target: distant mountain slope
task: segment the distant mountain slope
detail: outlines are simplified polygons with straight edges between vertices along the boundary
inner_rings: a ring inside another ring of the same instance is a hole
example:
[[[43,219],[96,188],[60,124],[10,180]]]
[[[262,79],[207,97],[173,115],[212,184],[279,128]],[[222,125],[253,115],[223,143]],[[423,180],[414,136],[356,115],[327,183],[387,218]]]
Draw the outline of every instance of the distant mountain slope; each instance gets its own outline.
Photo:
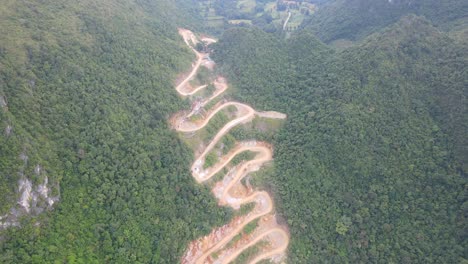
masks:
[[[355,40],[366,36],[373,32],[377,31],[395,22],[405,15],[411,13],[425,17],[435,25],[443,29],[453,28],[455,26],[468,24],[466,15],[468,11],[468,5],[467,1],[461,0],[445,0],[441,1],[437,0],[332,0],[321,6],[318,11],[307,26],[315,31],[318,37],[327,43],[338,39],[344,39]]]
[[[10,215],[36,203],[26,195],[23,204],[16,204],[23,194],[38,189],[47,180],[53,196],[60,200],[39,215],[40,210],[18,220],[19,226],[0,231],[0,263],[177,263],[188,242],[208,232],[212,226],[226,222],[229,212],[219,209],[206,188],[196,186],[186,167],[192,157],[189,151],[168,128],[166,117],[183,106],[172,86],[178,72],[185,70],[194,58],[177,33],[177,26],[197,25],[191,13],[191,1],[150,0],[56,1],[21,1],[5,0],[0,6],[0,149],[0,222],[4,224],[11,220]],[[31,181],[32,188],[27,186],[18,191],[18,181]]]
[[[410,85],[419,88],[409,90],[409,95],[427,106],[427,111],[451,139],[450,149],[452,149],[461,169],[468,173],[468,154],[466,132],[468,128],[468,113],[466,97],[468,93],[466,70],[468,66],[468,47],[462,43],[457,43],[451,38],[431,26],[429,21],[411,15],[402,19],[397,25],[383,31],[381,35],[370,36],[362,45],[362,49],[367,51],[379,49],[384,51],[396,64],[400,64],[400,74],[405,77],[407,81],[411,81]]]
[[[226,32],[219,44],[217,58],[225,68],[238,71],[229,77],[235,82],[241,98],[258,107],[280,109],[288,114],[288,122],[275,141],[275,173],[265,182],[278,193],[279,211],[284,214],[291,230],[290,263],[456,263],[466,261],[467,234],[466,213],[468,192],[466,177],[462,171],[466,161],[466,126],[467,122],[466,47],[455,41],[420,17],[409,16],[402,18],[399,22],[364,40],[358,45],[341,52],[335,52],[309,34],[300,34],[287,41],[278,40],[258,30],[239,29]],[[270,63],[268,56],[275,57],[275,63]]]

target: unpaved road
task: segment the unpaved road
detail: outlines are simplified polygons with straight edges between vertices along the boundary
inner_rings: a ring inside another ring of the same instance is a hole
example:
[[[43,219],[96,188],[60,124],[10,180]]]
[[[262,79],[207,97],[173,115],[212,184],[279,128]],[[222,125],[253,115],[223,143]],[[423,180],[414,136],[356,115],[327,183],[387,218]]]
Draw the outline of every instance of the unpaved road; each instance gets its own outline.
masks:
[[[218,106],[214,109],[209,111],[208,116],[198,122],[192,122],[188,121],[183,118],[180,118],[179,123],[177,129],[180,132],[192,132],[200,130],[208,124],[212,117],[214,117],[217,113],[230,106],[234,106],[240,111],[245,112],[239,118],[235,119],[230,122],[232,127],[244,122],[255,115],[255,111],[248,105],[236,102],[228,102]]]
[[[256,112],[251,106],[237,102],[226,102],[215,105],[201,120],[191,122],[187,119],[194,113],[178,115],[173,125],[177,131],[182,132],[192,133],[204,128],[217,113],[233,105],[237,109],[236,117],[224,125],[193,163],[191,167],[193,177],[200,183],[209,180],[217,173],[227,166],[232,159],[241,152],[250,151],[256,153],[255,158],[237,165],[220,182],[216,183],[213,192],[218,199],[220,205],[227,205],[238,210],[242,204],[254,203],[254,209],[246,215],[235,219],[223,227],[213,230],[210,234],[191,243],[188,250],[182,259],[182,263],[228,263],[234,260],[245,250],[261,241],[268,241],[268,247],[263,247],[258,255],[254,256],[250,263],[256,263],[265,259],[270,259],[277,262],[284,258],[289,241],[289,236],[284,227],[278,224],[276,218],[273,214],[274,210],[273,202],[269,194],[264,191],[257,191],[245,187],[240,181],[250,173],[259,170],[264,164],[272,160],[273,154],[269,143],[252,141],[238,142],[234,148],[210,168],[204,169],[204,164],[206,156],[229,131],[236,126],[250,121],[257,115],[261,117],[282,119],[287,118],[284,114],[272,111],[268,112]],[[179,33],[183,38],[185,42],[197,56],[197,60],[188,76],[176,87],[177,92],[183,96],[191,95],[205,88],[208,85],[203,85],[194,89],[190,87],[189,82],[196,74],[202,64],[203,58],[208,55],[197,52],[192,45],[198,42],[196,37],[190,30],[180,29]],[[224,78],[218,77],[214,84],[216,88],[215,92],[201,103],[202,108],[229,88]],[[241,233],[246,225],[258,219],[257,230],[227,248],[228,243],[236,236]],[[217,41],[206,37],[201,40],[209,44]]]
[[[289,10],[288,15],[288,16],[283,26],[283,32],[286,28],[287,24],[289,21],[291,16],[291,12]]]
[[[197,60],[192,70],[189,74],[180,84],[176,86],[176,89],[178,93],[184,96],[191,95],[206,87],[201,86],[194,90],[195,91],[190,91],[188,92],[182,89],[186,87],[190,80],[192,80],[198,71],[200,66],[201,66],[203,59],[205,55],[201,53],[194,49],[190,43],[190,41],[194,44],[198,43],[198,41],[195,36],[191,31],[183,29],[179,29],[179,33],[183,38],[185,42],[194,53],[196,54]]]

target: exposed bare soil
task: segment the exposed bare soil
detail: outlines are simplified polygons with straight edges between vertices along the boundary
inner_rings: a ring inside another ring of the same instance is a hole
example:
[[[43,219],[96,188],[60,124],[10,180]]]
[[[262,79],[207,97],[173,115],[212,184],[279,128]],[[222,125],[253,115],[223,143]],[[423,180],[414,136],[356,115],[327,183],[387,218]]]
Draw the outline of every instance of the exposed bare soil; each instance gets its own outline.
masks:
[[[255,203],[254,209],[245,215],[236,218],[224,226],[214,229],[210,234],[191,243],[181,262],[186,263],[228,263],[234,260],[244,251],[262,241],[266,241],[267,246],[263,246],[258,254],[251,259],[249,263],[257,263],[267,258],[275,262],[284,261],[289,239],[289,235],[285,227],[278,224],[271,196],[265,191],[254,190],[251,186],[246,186],[241,183],[242,179],[250,173],[257,171],[266,163],[272,161],[273,154],[271,145],[265,142],[250,141],[238,142],[232,150],[222,157],[211,167],[204,169],[205,158],[220,140],[234,127],[251,121],[256,115],[265,118],[284,119],[287,115],[273,111],[258,112],[248,105],[238,102],[229,102],[221,101],[208,110],[202,119],[192,121],[188,118],[223,93],[228,87],[226,80],[219,75],[213,83],[216,89],[211,96],[194,105],[192,111],[176,113],[170,120],[171,124],[177,131],[187,133],[195,133],[206,126],[217,113],[228,107],[234,106],[237,110],[235,117],[221,128],[210,142],[204,148],[191,166],[192,175],[198,183],[202,183],[210,179],[229,164],[232,159],[240,153],[247,151],[256,153],[255,158],[235,166],[221,181],[217,182],[212,190],[220,205],[229,206],[236,210],[244,204]],[[179,29],[179,33],[187,44],[196,55],[197,59],[190,73],[175,87],[179,94],[183,96],[192,95],[208,86],[191,87],[189,83],[196,75],[201,65],[213,70],[214,64],[209,58],[209,54],[200,53],[194,49],[194,45],[199,41],[191,31],[184,29]],[[232,239],[242,232],[246,225],[258,219],[258,223],[256,229],[248,235],[243,235],[237,242],[229,243]],[[208,37],[204,37],[200,40],[208,44],[216,42],[216,40]]]

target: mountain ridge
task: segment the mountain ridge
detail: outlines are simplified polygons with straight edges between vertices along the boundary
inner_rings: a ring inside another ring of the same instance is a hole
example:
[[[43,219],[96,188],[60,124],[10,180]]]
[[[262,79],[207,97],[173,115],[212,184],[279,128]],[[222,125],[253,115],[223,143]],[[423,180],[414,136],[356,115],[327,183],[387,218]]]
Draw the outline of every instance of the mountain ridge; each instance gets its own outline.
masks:
[[[319,41],[306,30],[303,36],[293,36],[287,41],[279,40],[269,41],[270,36],[253,29],[228,31],[219,43],[224,51],[216,54],[221,67],[240,70],[230,78],[239,92],[238,96],[256,107],[274,107],[288,114],[288,121],[275,140],[277,172],[263,183],[272,186],[279,195],[276,202],[289,225],[292,239],[288,259],[294,263],[347,262],[375,262],[386,261],[402,263],[424,262],[428,263],[455,262],[467,258],[462,249],[466,244],[464,207],[466,191],[466,180],[458,169],[463,166],[464,157],[455,145],[463,145],[463,137],[455,136],[451,132],[463,133],[466,113],[463,80],[464,47],[453,42],[448,34],[434,27],[425,19],[411,15],[362,40],[356,45],[342,51],[337,51]],[[242,54],[241,48],[251,43],[259,52],[231,59],[232,54]],[[280,62],[272,66],[264,57],[266,53],[274,54]],[[450,103],[438,99],[437,92],[449,95]],[[287,65],[292,71],[276,69],[278,65]],[[236,43],[237,34],[242,34],[242,46]],[[448,86],[447,76],[456,76]],[[267,99],[259,98],[258,94],[273,96]],[[240,65],[250,70],[242,72]],[[452,250],[445,250],[448,243]],[[260,59],[252,64],[252,58]],[[444,115],[453,116],[450,121]]]

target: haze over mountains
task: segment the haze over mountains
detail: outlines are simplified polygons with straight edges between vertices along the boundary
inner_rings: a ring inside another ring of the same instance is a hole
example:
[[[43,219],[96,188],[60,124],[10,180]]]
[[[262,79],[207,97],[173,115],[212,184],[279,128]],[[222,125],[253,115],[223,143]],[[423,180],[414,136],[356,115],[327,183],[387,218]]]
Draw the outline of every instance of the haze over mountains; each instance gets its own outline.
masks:
[[[380,34],[373,35],[355,47],[339,53],[325,46],[311,35],[305,33],[286,41],[277,40],[257,30],[234,30],[226,33],[221,41],[217,61],[222,61],[228,72],[237,73],[229,77],[237,81],[240,98],[261,108],[274,108],[289,114],[289,121],[276,139],[276,176],[271,177],[280,204],[290,226],[292,240],[290,260],[294,263],[322,262],[328,260],[339,263],[348,261],[376,262],[383,261],[406,262],[456,262],[464,253],[466,221],[460,204],[466,191],[463,168],[466,164],[466,89],[463,79],[466,62],[464,47],[456,45],[422,18],[411,16],[403,19]],[[257,46],[255,50],[247,50],[247,46]],[[267,58],[276,57],[273,64]],[[270,76],[263,80],[256,76]]]
[[[419,16],[423,16],[439,29],[446,31],[461,29],[466,27],[466,13],[468,9],[468,4],[462,0],[441,1],[433,0],[380,0],[376,1],[360,0],[337,0],[335,1],[328,1],[315,16],[311,17],[311,22],[308,26],[316,31],[318,37],[327,43],[338,39],[346,39],[355,40],[366,36],[371,33],[378,31],[387,26],[398,21],[403,16],[410,14],[415,14]]]
[[[290,229],[286,263],[463,263],[467,261],[467,218],[468,214],[467,151],[467,22],[468,2],[459,0],[434,1],[430,0],[349,0],[305,1],[318,7],[292,30],[282,30],[282,14],[270,21],[266,9],[277,1],[227,1],[163,0],[38,2],[7,0],[0,8],[0,135],[0,263],[179,263],[190,242],[227,223],[244,212],[218,206],[209,185],[198,185],[189,172],[194,158],[191,141],[170,128],[168,118],[180,109],[190,110],[190,103],[198,97],[180,98],[174,88],[180,72],[187,72],[195,58],[177,33],[180,26],[201,34],[218,33],[219,42],[210,46],[217,73],[225,76],[231,85],[225,99],[242,102],[261,110],[276,110],[289,115],[283,124],[260,122],[234,129],[226,135],[225,146],[253,138],[270,142],[274,147],[274,164],[248,178],[253,188],[266,190],[272,195],[279,221]],[[226,16],[216,28],[204,15],[212,5],[229,5],[253,23],[230,24]],[[203,144],[233,115],[228,108],[197,139]],[[208,80],[209,74],[201,69],[192,84]],[[247,263],[254,250],[238,259],[236,263]],[[236,161],[252,158],[247,154]],[[255,12],[243,7],[251,5]]]

